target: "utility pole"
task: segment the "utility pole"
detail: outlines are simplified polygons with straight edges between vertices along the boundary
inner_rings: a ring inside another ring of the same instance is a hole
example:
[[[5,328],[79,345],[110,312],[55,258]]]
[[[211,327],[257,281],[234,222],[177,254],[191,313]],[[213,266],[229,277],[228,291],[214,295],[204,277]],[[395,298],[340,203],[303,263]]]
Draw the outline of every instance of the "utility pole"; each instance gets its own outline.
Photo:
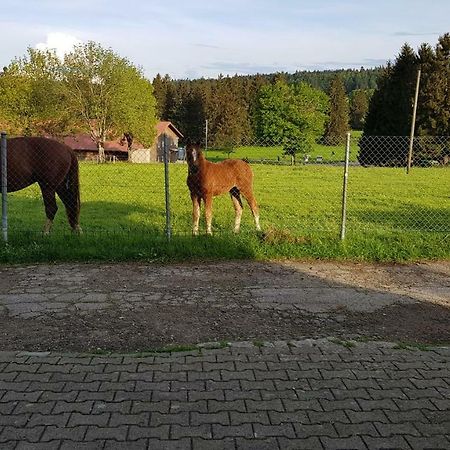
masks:
[[[421,73],[421,69],[419,68],[418,70],[417,77],[415,95],[413,108],[413,112],[410,137],[409,148],[407,164],[407,174],[409,174],[411,168],[412,158],[413,144],[415,128],[416,114],[418,99],[419,88],[420,82]]]

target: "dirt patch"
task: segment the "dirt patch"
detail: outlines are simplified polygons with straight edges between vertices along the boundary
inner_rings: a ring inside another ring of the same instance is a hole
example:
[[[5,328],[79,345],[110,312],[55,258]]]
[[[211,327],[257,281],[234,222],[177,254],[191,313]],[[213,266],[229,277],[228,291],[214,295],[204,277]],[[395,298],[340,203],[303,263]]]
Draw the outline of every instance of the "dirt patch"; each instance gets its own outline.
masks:
[[[230,262],[149,266],[138,264],[96,265],[62,265],[5,268],[0,274],[0,350],[59,351],[144,351],[169,345],[228,340],[232,341],[247,340],[268,341],[335,336],[341,339],[375,339],[421,343],[450,343],[450,307],[449,282],[450,264],[446,262],[411,265],[378,265],[290,262],[276,263]]]
[[[88,315],[75,314],[70,317],[59,317],[48,315],[40,319],[16,319],[1,321],[0,346],[1,350],[68,351],[93,351],[101,349],[115,351],[143,351],[175,344],[192,344],[203,342],[228,340],[232,341],[247,340],[294,340],[306,337],[316,338],[333,336],[343,339],[358,339],[362,338],[421,343],[450,343],[450,309],[435,305],[415,304],[406,306],[397,305],[384,308],[374,313],[358,313],[340,310],[330,314],[311,314],[297,311],[258,310],[247,308],[236,308],[228,309],[212,308],[206,309],[188,305],[181,308],[176,306],[153,307],[124,312],[114,308],[103,311],[94,311]]]

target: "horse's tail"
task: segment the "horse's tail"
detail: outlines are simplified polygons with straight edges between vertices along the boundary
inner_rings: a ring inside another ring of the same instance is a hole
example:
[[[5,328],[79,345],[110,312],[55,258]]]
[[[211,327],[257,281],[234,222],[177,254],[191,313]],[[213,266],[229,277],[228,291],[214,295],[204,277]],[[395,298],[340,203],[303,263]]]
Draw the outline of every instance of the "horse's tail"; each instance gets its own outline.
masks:
[[[71,164],[66,179],[66,196],[67,201],[63,203],[65,203],[68,220],[70,225],[75,231],[79,231],[80,199],[79,172],[79,166],[77,158],[74,152],[71,152]]]

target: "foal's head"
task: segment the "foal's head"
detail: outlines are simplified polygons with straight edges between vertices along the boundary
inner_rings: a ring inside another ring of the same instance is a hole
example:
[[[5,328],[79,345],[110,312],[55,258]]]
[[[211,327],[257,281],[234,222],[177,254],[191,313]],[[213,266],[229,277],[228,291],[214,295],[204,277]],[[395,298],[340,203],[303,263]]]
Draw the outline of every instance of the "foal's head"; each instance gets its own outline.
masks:
[[[186,145],[186,157],[189,167],[193,167],[198,166],[199,161],[202,155],[201,147],[199,143],[194,144],[190,143]]]

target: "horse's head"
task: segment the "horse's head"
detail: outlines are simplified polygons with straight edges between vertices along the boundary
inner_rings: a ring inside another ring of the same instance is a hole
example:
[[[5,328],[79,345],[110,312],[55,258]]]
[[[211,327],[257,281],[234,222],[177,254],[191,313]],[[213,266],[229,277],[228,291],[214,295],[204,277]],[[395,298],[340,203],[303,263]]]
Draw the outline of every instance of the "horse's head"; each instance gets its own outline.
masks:
[[[194,144],[190,143],[186,145],[186,156],[187,162],[190,168],[197,167],[202,156],[202,153],[200,144],[198,143]]]

